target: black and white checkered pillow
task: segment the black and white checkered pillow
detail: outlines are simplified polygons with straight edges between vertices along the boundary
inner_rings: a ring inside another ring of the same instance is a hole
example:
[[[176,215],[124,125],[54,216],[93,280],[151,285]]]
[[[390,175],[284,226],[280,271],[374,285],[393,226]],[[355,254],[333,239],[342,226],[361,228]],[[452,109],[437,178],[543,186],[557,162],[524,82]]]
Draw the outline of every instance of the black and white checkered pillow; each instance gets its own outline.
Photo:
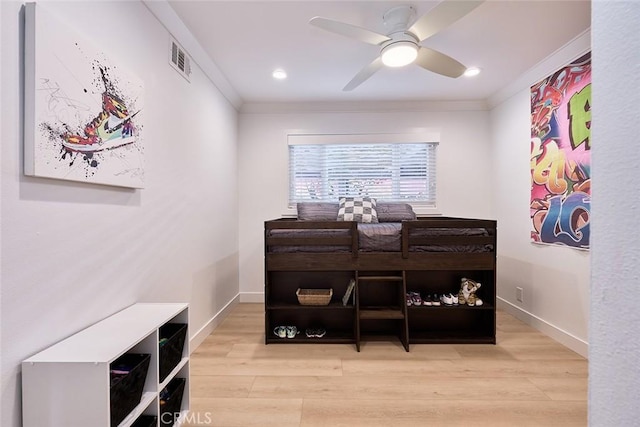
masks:
[[[339,208],[337,220],[340,221],[355,221],[361,223],[378,223],[376,207],[376,199],[368,197],[344,197],[339,199]]]

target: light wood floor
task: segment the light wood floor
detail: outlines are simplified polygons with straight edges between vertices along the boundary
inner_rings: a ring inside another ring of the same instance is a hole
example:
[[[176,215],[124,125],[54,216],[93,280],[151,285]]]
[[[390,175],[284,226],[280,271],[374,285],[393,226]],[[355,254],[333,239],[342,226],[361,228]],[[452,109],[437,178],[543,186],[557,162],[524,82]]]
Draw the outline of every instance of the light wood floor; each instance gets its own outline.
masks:
[[[191,426],[287,427],[292,426],[368,426],[587,426],[587,360],[504,312],[498,312],[498,345],[412,345],[409,353],[405,352],[399,342],[365,342],[359,354],[353,345],[329,344],[264,344],[262,304],[239,304],[224,322],[193,353],[191,363]]]

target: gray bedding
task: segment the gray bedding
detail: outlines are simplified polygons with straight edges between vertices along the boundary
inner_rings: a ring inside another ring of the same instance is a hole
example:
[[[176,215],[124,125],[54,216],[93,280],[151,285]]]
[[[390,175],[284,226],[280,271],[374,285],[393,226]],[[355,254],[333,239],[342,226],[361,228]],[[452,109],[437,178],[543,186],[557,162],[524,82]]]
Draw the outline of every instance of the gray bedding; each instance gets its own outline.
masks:
[[[365,224],[358,224],[359,246],[360,251],[371,252],[399,252],[401,249],[401,236],[402,224],[398,223],[388,222],[389,223]]]
[[[487,230],[483,228],[419,228],[410,230],[410,236],[420,237],[441,236],[488,236],[489,234]],[[483,244],[485,245],[469,244],[443,245],[432,244],[428,245],[418,245],[410,246],[409,251],[418,252],[462,252],[466,253],[489,252],[493,251],[493,245]]]
[[[402,223],[397,222],[387,222],[372,224],[358,224],[358,234],[359,250],[363,252],[401,252],[401,239]],[[316,237],[349,237],[349,230],[321,229],[276,229],[270,231],[270,237],[303,237],[307,238]],[[483,228],[422,228],[418,229],[411,229],[411,236],[421,237],[436,236],[487,236],[488,232]],[[409,250],[415,252],[488,252],[493,250],[493,245],[411,245]],[[270,253],[290,253],[351,252],[351,245],[337,246],[271,246]]]

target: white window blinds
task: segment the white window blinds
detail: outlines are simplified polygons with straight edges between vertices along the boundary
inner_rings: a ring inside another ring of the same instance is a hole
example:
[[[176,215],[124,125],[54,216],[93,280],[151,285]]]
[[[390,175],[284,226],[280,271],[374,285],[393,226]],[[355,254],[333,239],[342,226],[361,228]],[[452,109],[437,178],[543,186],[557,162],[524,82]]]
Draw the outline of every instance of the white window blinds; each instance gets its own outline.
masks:
[[[289,205],[302,201],[335,201],[342,196],[368,196],[387,201],[395,201],[416,202],[426,206],[435,206],[436,198],[436,154],[437,142],[385,143],[353,143],[343,144],[334,142],[329,144],[303,143],[289,143]]]

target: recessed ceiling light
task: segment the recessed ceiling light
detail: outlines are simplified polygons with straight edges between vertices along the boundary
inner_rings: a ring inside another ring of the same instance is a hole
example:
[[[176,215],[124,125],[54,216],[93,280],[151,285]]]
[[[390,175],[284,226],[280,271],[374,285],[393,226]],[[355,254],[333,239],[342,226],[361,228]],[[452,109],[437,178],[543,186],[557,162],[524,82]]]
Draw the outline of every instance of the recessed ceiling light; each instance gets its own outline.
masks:
[[[287,76],[286,72],[282,69],[275,69],[272,74],[273,78],[277,79],[278,80],[282,80],[287,78]]]
[[[472,77],[476,76],[481,72],[480,68],[476,67],[468,67],[464,73],[464,76],[468,77]]]

